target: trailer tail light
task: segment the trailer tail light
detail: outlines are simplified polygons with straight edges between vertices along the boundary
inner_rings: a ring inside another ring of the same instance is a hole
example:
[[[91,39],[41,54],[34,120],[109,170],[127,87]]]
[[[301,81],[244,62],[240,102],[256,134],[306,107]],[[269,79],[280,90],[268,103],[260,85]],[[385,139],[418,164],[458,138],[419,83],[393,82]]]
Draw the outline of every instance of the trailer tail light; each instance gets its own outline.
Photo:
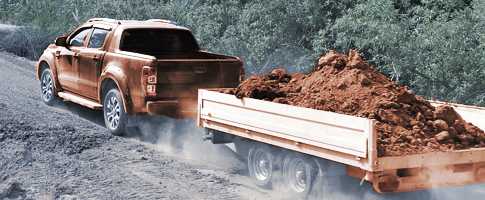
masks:
[[[145,90],[146,92],[146,96],[156,96],[157,94],[156,90],[157,78],[157,73],[155,68],[148,66],[144,66],[142,69],[142,84],[146,86]]]
[[[475,178],[479,181],[485,181],[485,165],[480,165],[482,166],[477,166],[475,173]]]

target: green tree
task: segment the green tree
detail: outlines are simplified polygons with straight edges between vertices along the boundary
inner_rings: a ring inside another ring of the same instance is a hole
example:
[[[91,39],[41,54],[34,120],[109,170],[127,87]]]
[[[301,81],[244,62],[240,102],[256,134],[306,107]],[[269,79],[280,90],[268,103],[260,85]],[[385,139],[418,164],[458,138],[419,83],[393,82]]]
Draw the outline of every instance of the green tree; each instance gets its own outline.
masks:
[[[95,17],[104,17],[120,19],[135,19],[166,18],[192,29],[202,48],[212,51],[239,56],[244,60],[247,73],[264,73],[276,66],[285,66],[291,71],[309,71],[316,56],[331,49],[346,51],[352,48],[358,49],[374,65],[400,83],[411,86],[418,94],[453,101],[485,105],[484,79],[485,68],[485,0],[349,0],[336,1],[328,0],[273,1],[239,0],[141,0],[137,1],[123,0],[0,0],[0,21],[24,26],[18,33],[1,38],[0,47],[34,59],[57,36],[68,32],[88,19]]]
[[[483,6],[480,0],[471,5],[467,0],[456,4],[446,1],[439,1],[442,3],[434,5],[435,1],[424,1],[417,4],[408,4],[405,9],[396,5],[396,2],[381,0],[371,0],[357,5],[346,14],[340,18],[330,27],[319,31],[319,36],[314,42],[314,47],[317,52],[333,49],[344,51],[351,48],[357,48],[374,64],[397,81],[410,86],[419,94],[434,98],[443,99],[459,102],[483,104],[483,93],[485,66],[482,56],[485,52],[483,46],[483,14],[480,10]]]

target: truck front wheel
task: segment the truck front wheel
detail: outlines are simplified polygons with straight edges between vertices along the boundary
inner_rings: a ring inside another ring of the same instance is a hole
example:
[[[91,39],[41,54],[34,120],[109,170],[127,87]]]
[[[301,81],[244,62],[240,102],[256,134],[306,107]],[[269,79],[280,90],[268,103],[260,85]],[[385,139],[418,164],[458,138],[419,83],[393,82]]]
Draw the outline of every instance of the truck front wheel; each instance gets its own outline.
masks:
[[[56,98],[54,87],[54,83],[52,78],[51,71],[49,68],[45,68],[42,72],[40,79],[41,93],[41,97],[43,102],[48,105],[51,106],[54,104],[57,99]]]
[[[104,98],[103,103],[103,109],[105,125],[113,135],[121,136],[124,135],[127,121],[127,115],[124,109],[123,101],[120,92],[116,89],[110,89]]]

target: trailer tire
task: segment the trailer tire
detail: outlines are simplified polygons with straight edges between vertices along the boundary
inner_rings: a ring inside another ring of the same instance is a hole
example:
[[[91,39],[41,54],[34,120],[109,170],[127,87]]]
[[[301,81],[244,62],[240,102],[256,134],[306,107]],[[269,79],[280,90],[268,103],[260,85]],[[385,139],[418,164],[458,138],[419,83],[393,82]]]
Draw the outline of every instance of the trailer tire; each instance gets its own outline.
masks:
[[[287,188],[288,192],[292,198],[297,199],[305,199],[309,196],[318,174],[318,167],[314,160],[309,158],[310,157],[297,153],[290,153],[283,158],[282,167],[282,171],[283,181]]]
[[[272,187],[272,183],[273,181],[275,168],[274,163],[275,158],[273,150],[270,146],[263,144],[254,144],[249,150],[247,160],[249,174],[254,181],[256,185],[260,186],[260,187],[268,189]]]

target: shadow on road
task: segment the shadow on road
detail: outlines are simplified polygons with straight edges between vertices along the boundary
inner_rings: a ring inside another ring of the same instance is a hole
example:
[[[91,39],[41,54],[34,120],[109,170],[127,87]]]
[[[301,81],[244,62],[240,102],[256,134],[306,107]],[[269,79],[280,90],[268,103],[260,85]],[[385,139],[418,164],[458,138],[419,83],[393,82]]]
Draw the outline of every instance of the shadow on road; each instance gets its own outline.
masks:
[[[103,112],[100,110],[93,110],[71,102],[58,102],[54,107],[62,110],[66,110],[72,113],[100,126],[105,127],[103,116]]]
[[[152,127],[143,126],[144,129],[154,129],[152,130],[141,130],[136,127],[131,127],[127,129],[128,134],[123,137],[137,139],[141,141],[154,144],[159,140],[161,134],[157,132],[159,132],[159,126],[166,122],[165,118],[161,117],[138,117],[135,119],[139,122],[134,122],[138,125],[150,124]],[[90,109],[75,103],[67,101],[59,101],[54,107],[61,110],[70,112],[71,113],[89,121],[102,127],[106,128],[104,121],[103,114],[103,110],[96,110]]]
[[[160,116],[136,116],[138,117],[133,117],[131,125],[134,125],[138,127],[130,127],[127,132],[126,138],[133,138],[146,143],[164,145],[169,146],[176,151],[182,151],[182,148],[190,148],[191,151],[203,152],[209,148],[218,150],[216,150],[210,154],[221,154],[228,155],[239,160],[242,159],[226,145],[212,145],[210,142],[202,140],[203,129],[197,128],[194,119],[176,119]],[[71,113],[98,125],[104,127],[105,127],[102,110],[93,110],[71,102],[67,102],[59,101],[54,107]],[[245,173],[243,169],[241,173]]]

